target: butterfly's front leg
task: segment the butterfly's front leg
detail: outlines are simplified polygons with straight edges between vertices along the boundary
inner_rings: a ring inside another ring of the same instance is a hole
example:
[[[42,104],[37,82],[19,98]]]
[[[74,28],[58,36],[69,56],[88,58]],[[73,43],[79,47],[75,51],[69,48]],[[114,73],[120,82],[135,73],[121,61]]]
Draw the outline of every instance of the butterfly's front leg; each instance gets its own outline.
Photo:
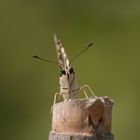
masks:
[[[83,89],[86,99],[88,98],[88,96],[85,89]]]
[[[57,92],[56,92],[54,96],[53,106],[54,105],[55,105],[57,100],[57,95],[59,95],[59,98],[58,99],[60,99],[61,94]]]
[[[86,84],[82,86],[81,85],[80,90],[83,90],[86,97],[87,99],[88,97],[85,89],[87,88],[90,92],[92,95],[92,96],[96,96],[95,95],[91,89],[87,84]]]
[[[61,95],[59,94],[61,93],[56,92],[54,96],[53,104],[51,108],[51,111],[50,111],[52,114],[53,107],[56,103],[57,99],[57,95],[59,95],[59,100]]]

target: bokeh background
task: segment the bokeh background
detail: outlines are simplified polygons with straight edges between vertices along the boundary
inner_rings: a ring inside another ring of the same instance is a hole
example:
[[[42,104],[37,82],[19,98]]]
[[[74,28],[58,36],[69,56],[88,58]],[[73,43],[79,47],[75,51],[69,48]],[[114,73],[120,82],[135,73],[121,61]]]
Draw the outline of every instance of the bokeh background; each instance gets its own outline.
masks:
[[[140,0],[119,0],[115,1],[109,0],[55,0],[1,0],[0,3],[0,130],[0,140],[47,140],[49,132],[51,129],[51,118],[50,109],[53,102],[54,93],[59,90],[59,66],[54,64],[46,63],[33,59],[31,55],[38,55],[44,58],[56,61],[56,52],[53,40],[53,34],[57,33],[60,37],[70,59],[74,56],[87,45],[92,42],[95,42],[95,47],[91,48],[72,63],[76,72],[79,85],[88,84],[93,89],[95,94],[99,96],[108,96],[114,99],[112,132],[114,135],[116,140],[133,140],[131,138],[140,139],[139,133],[140,103],[140,46]]]

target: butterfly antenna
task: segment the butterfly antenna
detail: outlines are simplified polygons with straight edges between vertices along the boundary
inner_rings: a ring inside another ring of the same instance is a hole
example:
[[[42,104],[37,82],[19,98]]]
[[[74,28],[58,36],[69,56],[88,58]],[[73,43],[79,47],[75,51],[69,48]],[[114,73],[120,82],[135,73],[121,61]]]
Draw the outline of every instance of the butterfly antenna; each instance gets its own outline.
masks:
[[[57,62],[53,61],[42,58],[39,57],[35,55],[34,54],[33,58],[39,59],[46,62],[51,63],[60,64]]]
[[[95,43],[90,43],[89,45],[78,54],[71,59],[70,62],[71,63],[78,57],[82,54],[94,44]]]

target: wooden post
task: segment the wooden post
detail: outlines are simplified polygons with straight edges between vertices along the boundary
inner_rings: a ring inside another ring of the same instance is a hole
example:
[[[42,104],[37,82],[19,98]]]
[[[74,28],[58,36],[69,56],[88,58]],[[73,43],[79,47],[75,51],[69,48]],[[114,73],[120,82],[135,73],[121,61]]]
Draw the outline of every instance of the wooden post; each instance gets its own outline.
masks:
[[[52,119],[52,129],[50,132],[49,136],[49,140],[112,140],[114,139],[112,134],[111,133],[111,127],[112,109],[113,101],[107,97],[90,97],[92,98],[84,99],[76,99],[71,101],[63,102],[58,103],[53,106]]]

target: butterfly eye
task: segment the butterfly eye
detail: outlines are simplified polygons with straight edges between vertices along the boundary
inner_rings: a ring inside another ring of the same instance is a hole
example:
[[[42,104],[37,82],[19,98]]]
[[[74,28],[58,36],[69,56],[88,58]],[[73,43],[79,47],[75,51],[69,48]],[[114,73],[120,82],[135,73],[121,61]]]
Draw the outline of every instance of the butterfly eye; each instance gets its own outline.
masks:
[[[73,68],[70,68],[69,73],[70,71],[70,74],[74,73]]]
[[[66,74],[65,70],[61,70],[61,74],[66,75]]]

